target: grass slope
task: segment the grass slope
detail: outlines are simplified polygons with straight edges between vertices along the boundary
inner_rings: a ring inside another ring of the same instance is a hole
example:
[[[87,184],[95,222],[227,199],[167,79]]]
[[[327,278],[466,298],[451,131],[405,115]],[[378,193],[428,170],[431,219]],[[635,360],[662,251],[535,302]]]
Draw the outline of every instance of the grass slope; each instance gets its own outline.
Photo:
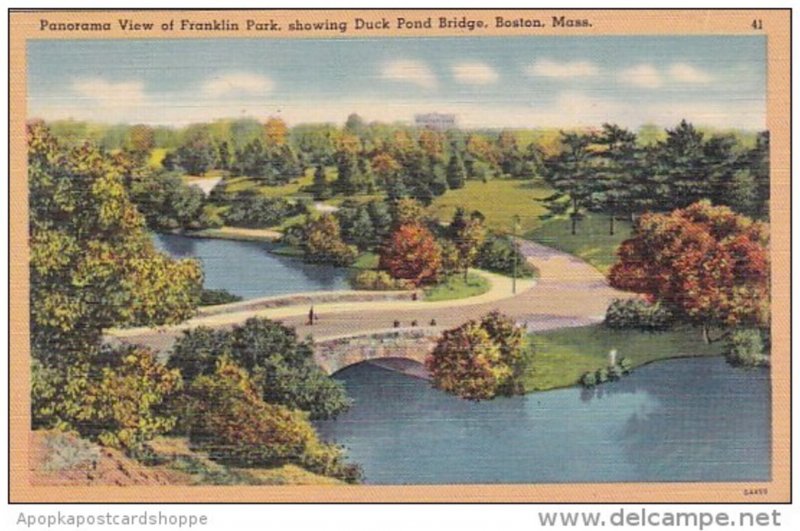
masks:
[[[609,235],[609,220],[608,216],[590,213],[578,222],[575,236],[571,234],[571,221],[565,217],[561,217],[550,219],[534,230],[525,233],[526,238],[577,256],[587,261],[603,273],[607,273],[616,261],[616,250],[620,243],[631,236],[631,222],[619,220],[615,221],[615,235]]]
[[[553,194],[549,188],[531,181],[523,180],[499,180],[485,182],[469,180],[464,188],[450,191],[436,198],[427,210],[428,214],[436,217],[445,223],[450,221],[457,207],[462,206],[469,211],[478,210],[486,217],[487,228],[501,232],[510,232],[512,228],[512,219],[514,215],[520,216],[521,234],[526,233],[540,226],[541,222],[539,217],[547,211],[537,200]]]
[[[651,333],[632,330],[611,330],[600,324],[583,327],[562,329],[532,334],[530,338],[535,350],[531,365],[524,378],[524,385],[527,392],[545,390],[575,385],[583,373],[607,366],[608,352],[612,349],[618,349],[617,357],[627,357],[635,367],[657,360],[688,356],[708,356],[721,354],[720,344],[705,344],[702,340],[699,330],[689,327],[680,327],[667,332]]]

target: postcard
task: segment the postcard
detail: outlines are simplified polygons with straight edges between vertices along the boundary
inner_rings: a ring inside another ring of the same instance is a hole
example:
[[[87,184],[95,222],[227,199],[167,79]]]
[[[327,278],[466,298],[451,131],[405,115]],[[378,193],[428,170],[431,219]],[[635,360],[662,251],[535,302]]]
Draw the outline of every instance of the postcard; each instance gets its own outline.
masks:
[[[366,502],[789,502],[790,495],[790,10],[12,10],[10,14],[10,498],[12,502]]]

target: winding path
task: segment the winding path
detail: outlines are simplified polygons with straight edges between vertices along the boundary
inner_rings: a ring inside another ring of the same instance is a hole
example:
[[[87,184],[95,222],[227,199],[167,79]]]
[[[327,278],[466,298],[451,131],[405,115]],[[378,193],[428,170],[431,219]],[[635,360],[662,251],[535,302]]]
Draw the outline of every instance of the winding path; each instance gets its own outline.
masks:
[[[491,274],[493,287],[487,294],[466,299],[436,302],[405,300],[373,300],[350,302],[325,302],[313,305],[319,320],[312,327],[306,324],[309,307],[308,303],[265,308],[248,308],[241,311],[203,313],[180,325],[157,328],[139,328],[109,331],[108,340],[143,344],[162,352],[167,350],[184,329],[200,326],[217,327],[230,327],[254,316],[270,318],[296,328],[299,335],[311,334],[317,340],[361,336],[391,330],[395,320],[400,321],[402,327],[409,327],[413,321],[426,328],[435,319],[435,330],[457,326],[470,319],[479,317],[493,310],[498,310],[512,317],[532,331],[585,325],[601,321],[611,299],[627,295],[609,287],[601,273],[581,259],[546,246],[525,240],[520,240],[521,251],[528,261],[540,271],[537,282],[517,280],[517,295],[511,295],[511,279]]]

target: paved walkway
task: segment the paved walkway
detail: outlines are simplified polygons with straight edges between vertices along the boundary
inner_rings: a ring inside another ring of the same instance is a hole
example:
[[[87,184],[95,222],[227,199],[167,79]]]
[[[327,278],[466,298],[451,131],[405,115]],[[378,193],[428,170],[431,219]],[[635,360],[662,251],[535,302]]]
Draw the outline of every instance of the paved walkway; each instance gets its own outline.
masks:
[[[319,320],[312,327],[306,324],[309,307],[305,304],[258,310],[199,316],[180,325],[156,329],[143,328],[112,331],[108,336],[132,343],[140,343],[163,352],[167,350],[182,330],[197,326],[228,327],[255,316],[270,318],[295,327],[300,337],[310,333],[317,339],[363,335],[392,328],[396,319],[404,329],[416,320],[419,326],[428,326],[434,319],[438,328],[451,328],[496,309],[512,317],[532,331],[583,325],[601,321],[611,299],[626,295],[609,287],[601,273],[579,258],[536,243],[520,240],[521,251],[530,263],[540,270],[540,277],[536,282],[517,279],[517,295],[511,294],[511,278],[485,273],[491,276],[492,289],[485,294],[467,299],[435,302],[415,301],[369,301],[314,304]]]

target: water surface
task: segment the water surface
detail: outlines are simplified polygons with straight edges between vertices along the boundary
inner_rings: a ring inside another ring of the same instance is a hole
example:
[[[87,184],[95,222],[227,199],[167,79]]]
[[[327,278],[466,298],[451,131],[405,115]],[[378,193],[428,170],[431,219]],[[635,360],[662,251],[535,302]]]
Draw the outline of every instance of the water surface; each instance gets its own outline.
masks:
[[[269,253],[272,243],[194,238],[177,235],[155,234],[154,239],[156,247],[177,258],[194,257],[201,260],[205,277],[204,287],[211,289],[225,289],[246,299],[303,292],[349,289],[347,269],[328,266],[307,264],[298,259]]]
[[[642,367],[619,382],[603,385],[591,393],[576,387],[476,403],[465,401],[432,389],[429,382],[363,363],[336,373],[355,402],[353,408],[336,420],[316,423],[323,438],[345,445],[350,459],[363,465],[367,483],[377,484],[594,482],[753,481],[769,479],[770,447],[770,390],[768,369],[745,370],[729,367],[721,357],[667,360]]]

